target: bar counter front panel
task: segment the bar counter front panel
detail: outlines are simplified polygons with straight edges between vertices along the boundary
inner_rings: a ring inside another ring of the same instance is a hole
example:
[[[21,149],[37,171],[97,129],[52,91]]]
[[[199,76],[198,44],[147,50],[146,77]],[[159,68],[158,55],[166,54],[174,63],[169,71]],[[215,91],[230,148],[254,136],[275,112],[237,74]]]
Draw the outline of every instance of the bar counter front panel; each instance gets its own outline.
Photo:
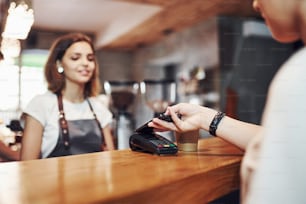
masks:
[[[199,152],[189,153],[180,152],[174,156],[161,156],[138,152],[134,152],[128,149],[55,158],[28,161],[0,163],[0,204],[57,204],[100,203],[206,203],[239,188],[239,170],[243,152],[234,146],[218,138],[209,138],[199,140]]]

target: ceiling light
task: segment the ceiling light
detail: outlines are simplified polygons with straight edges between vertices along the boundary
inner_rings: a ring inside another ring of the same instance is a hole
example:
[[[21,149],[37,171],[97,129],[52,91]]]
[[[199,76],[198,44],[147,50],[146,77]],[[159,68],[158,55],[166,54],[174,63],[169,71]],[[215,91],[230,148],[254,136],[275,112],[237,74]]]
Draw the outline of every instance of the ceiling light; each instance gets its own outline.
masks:
[[[23,1],[21,3],[17,5],[15,2],[11,2],[10,6],[8,10],[8,14],[5,26],[3,34],[2,32],[2,37],[7,38],[11,38],[18,39],[22,40],[27,38],[29,32],[34,22],[34,17],[33,10],[29,8],[27,4]]]

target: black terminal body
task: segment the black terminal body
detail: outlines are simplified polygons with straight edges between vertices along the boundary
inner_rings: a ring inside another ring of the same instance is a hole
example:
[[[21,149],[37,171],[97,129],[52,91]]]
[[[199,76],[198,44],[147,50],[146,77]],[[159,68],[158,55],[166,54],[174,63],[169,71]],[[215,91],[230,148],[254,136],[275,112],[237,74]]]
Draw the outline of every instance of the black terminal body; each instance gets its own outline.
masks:
[[[161,155],[168,154],[176,154],[178,150],[177,146],[172,142],[164,137],[155,133],[154,132],[152,127],[148,127],[148,123],[152,121],[153,120],[150,120],[140,127],[136,129],[135,133],[134,134],[130,136],[129,143],[131,150],[144,152]],[[168,122],[172,122],[172,119],[170,115],[160,114],[158,117],[159,119],[164,120]]]

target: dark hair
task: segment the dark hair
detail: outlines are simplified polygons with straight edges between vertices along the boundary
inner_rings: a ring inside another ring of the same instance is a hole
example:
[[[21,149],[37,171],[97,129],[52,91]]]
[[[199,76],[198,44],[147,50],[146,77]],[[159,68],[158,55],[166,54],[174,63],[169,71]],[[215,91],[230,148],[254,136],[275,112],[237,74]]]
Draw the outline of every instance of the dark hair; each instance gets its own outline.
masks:
[[[46,63],[44,72],[46,80],[48,85],[48,89],[54,93],[58,93],[64,89],[65,85],[65,78],[64,74],[58,73],[57,68],[57,60],[61,61],[67,49],[73,44],[77,42],[87,42],[91,47],[95,56],[95,50],[92,41],[90,37],[84,34],[80,33],[71,33],[62,36],[56,39],[53,43],[50,49],[50,53]],[[97,62],[96,55],[94,59],[95,65],[95,70],[91,79],[86,83],[84,93],[84,97],[95,96],[99,94],[101,89],[99,78],[99,67]]]

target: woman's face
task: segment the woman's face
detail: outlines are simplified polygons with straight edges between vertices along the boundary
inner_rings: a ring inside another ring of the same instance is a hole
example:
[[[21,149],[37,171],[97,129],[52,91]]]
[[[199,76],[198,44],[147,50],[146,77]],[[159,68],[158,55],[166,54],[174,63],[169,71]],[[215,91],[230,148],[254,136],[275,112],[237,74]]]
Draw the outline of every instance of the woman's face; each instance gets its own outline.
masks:
[[[299,0],[253,0],[253,5],[254,9],[260,13],[264,19],[272,34],[275,39],[281,42],[292,42],[299,39],[300,37],[299,29],[297,23],[296,18],[298,3]]]
[[[95,68],[95,57],[93,51],[91,47],[87,42],[83,41],[79,42],[77,42],[71,45],[66,51],[62,59],[61,64],[64,69],[65,79],[66,77],[66,82],[74,83],[76,84],[83,85],[88,82],[91,78],[94,72]]]

